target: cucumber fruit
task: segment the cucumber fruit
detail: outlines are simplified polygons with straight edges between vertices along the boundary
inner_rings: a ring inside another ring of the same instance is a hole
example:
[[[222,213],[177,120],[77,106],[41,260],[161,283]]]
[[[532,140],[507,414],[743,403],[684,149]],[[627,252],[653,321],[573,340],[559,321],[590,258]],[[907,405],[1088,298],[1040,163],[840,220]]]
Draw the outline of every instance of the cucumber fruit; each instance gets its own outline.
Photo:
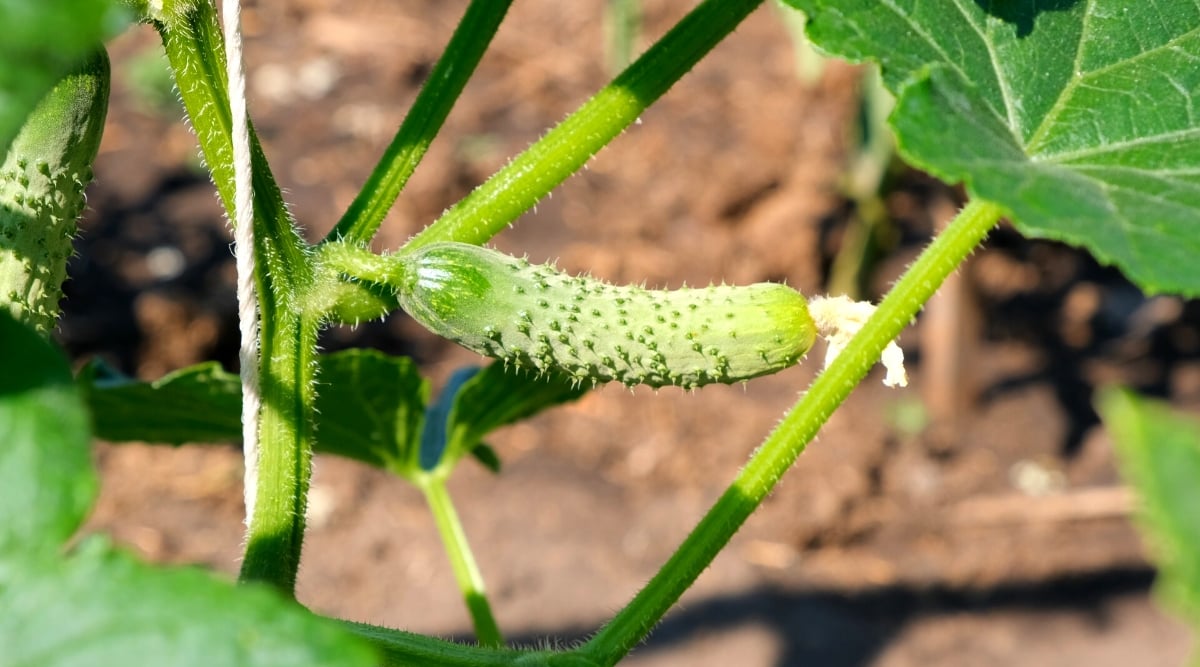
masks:
[[[92,163],[98,151],[107,109],[109,86],[109,60],[101,48],[60,81],[34,108],[9,148],[0,169],[0,301],[17,318],[47,336],[55,325],[77,220],[85,204],[84,188],[92,180]]]
[[[626,385],[679,386],[689,389],[712,383],[732,383],[779,371],[797,363],[812,345],[817,334],[803,294],[783,285],[770,283],[671,290],[650,290],[634,286],[616,286],[589,278],[568,275],[549,265],[536,265],[487,248],[461,243],[440,243],[428,245],[404,257],[397,286],[399,304],[425,327],[474,351],[523,368],[563,372],[581,382],[619,381]]]

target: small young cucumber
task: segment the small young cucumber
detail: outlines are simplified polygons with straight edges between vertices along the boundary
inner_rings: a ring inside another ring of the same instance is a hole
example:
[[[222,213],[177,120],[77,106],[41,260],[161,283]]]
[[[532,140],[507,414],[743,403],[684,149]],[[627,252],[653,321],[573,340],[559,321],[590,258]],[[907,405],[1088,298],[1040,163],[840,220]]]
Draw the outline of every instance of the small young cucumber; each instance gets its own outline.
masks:
[[[56,323],[76,222],[85,204],[84,189],[92,178],[91,165],[97,154],[107,109],[109,86],[109,61],[102,48],[59,82],[41,101],[26,120],[0,167],[0,304],[8,308],[14,316],[47,336]]]
[[[779,371],[798,362],[813,344],[816,332],[803,295],[783,285],[767,283],[660,291],[631,286],[615,286],[593,279],[566,275],[550,265],[535,265],[490,249],[459,243],[437,243],[415,251],[403,263],[398,299],[404,309],[427,328],[472,350],[521,367],[564,372],[580,381],[618,381],[628,385],[696,387],[711,383],[732,383]]]

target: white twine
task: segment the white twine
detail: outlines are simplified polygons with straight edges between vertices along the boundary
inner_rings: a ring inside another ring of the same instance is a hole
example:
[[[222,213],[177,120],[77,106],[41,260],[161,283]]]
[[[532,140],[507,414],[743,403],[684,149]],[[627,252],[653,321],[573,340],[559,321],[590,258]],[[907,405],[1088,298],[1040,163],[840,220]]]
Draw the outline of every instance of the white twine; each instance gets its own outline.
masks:
[[[223,0],[222,8],[232,129],[234,168],[234,227],[240,343],[239,354],[242,395],[242,429],[245,464],[244,482],[245,522],[249,527],[254,511],[257,487],[258,451],[258,420],[261,402],[258,371],[258,305],[255,287],[255,269],[253,225],[253,197],[250,142],[246,105],[240,20],[240,0]]]

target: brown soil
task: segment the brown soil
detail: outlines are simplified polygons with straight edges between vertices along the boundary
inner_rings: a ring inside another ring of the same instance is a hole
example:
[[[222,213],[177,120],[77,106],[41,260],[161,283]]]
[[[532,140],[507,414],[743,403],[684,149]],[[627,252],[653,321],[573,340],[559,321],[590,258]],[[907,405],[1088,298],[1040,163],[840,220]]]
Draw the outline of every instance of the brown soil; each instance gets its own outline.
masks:
[[[1098,384],[1121,381],[1189,407],[1200,405],[1200,307],[1171,298],[1146,299],[1114,273],[1072,250],[1001,229],[973,259],[949,297],[903,336],[914,384],[905,391],[887,390],[874,373],[838,412],[776,491],[629,664],[654,665],[1178,665],[1188,653],[1188,635],[1150,602],[1151,567],[1129,521],[1131,498],[1114,471],[1111,447],[1089,404]],[[819,293],[855,211],[838,181],[852,155],[858,70],[833,62],[811,86],[798,81],[788,38],[774,9],[762,9],[624,135],[494,244],[614,281],[656,285],[776,280]],[[483,570],[500,623],[514,643],[571,642],[593,631],[655,572],[813,376],[812,361],[774,377],[696,392],[605,389],[493,437],[505,467],[496,477],[467,462],[452,480],[452,491]],[[114,104],[75,264],[60,339],[77,359],[100,354],[122,370],[147,379],[207,358],[235,365],[233,261],[221,213],[178,111],[153,112],[127,64],[156,46],[153,33],[139,28],[116,42]],[[293,211],[314,240],[328,229],[352,198],[401,119],[463,8],[459,2],[247,2],[250,107]],[[378,247],[395,248],[605,83],[601,3],[516,2],[491,51],[380,234]],[[298,596],[323,613],[444,636],[469,637],[469,623],[423,499],[399,480],[344,460],[319,459]],[[98,448],[105,489],[91,524],[150,559],[236,570],[240,541],[241,462],[234,447],[163,448],[124,445]],[[870,273],[876,299],[953,210],[956,192],[902,169],[884,188],[897,242]],[[327,332],[326,349],[363,345],[414,356],[435,382],[477,358],[396,315],[379,324]],[[646,1],[646,36],[660,36],[687,8],[688,2]]]

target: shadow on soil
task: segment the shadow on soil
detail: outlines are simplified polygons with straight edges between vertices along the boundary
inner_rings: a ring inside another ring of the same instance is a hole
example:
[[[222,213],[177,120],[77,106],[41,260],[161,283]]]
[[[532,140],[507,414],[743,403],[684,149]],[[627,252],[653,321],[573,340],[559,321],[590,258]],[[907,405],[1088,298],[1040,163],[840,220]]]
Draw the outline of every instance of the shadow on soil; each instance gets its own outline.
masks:
[[[780,648],[775,666],[820,665],[827,667],[858,667],[868,664],[909,624],[924,618],[948,615],[986,615],[1001,612],[1072,612],[1096,616],[1097,623],[1104,623],[1102,605],[1109,598],[1148,591],[1155,575],[1151,569],[1132,568],[1054,579],[1038,583],[1005,585],[985,590],[920,589],[896,586],[854,593],[827,591],[789,591],[762,587],[737,594],[694,601],[668,615],[636,654],[676,650],[701,636],[728,632],[751,626],[769,629]],[[546,645],[546,637],[554,638],[554,645],[567,646],[586,640],[594,628],[569,627],[538,629],[507,637],[511,644],[521,646]],[[457,641],[472,642],[471,636],[459,636]]]

